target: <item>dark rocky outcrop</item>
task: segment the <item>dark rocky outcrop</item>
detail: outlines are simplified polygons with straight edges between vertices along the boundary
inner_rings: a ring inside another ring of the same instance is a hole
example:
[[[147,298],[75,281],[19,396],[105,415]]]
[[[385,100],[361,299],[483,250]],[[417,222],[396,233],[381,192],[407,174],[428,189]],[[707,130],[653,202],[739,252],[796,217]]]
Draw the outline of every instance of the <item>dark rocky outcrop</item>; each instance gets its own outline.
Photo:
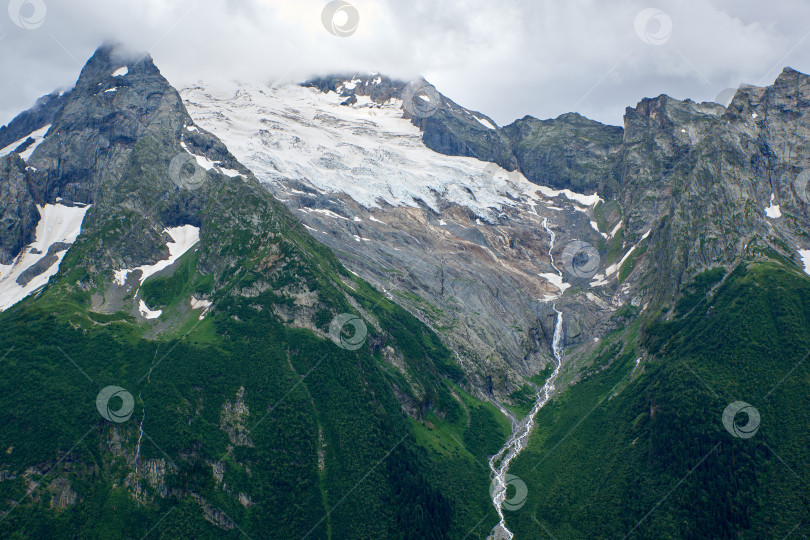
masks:
[[[29,188],[24,162],[18,155],[12,154],[0,159],[0,264],[9,265],[25,246],[34,240],[36,227],[40,217],[33,197]]]
[[[611,171],[613,155],[622,146],[623,128],[601,124],[575,113],[568,113],[551,120],[541,120],[527,116],[501,129],[509,138],[519,169],[530,181],[558,189],[568,189],[583,193],[615,191],[617,182]]]
[[[16,282],[23,287],[36,277],[42,274],[58,262],[58,252],[67,251],[71,246],[71,244],[60,242],[56,242],[49,247],[47,254],[21,273],[17,278]]]

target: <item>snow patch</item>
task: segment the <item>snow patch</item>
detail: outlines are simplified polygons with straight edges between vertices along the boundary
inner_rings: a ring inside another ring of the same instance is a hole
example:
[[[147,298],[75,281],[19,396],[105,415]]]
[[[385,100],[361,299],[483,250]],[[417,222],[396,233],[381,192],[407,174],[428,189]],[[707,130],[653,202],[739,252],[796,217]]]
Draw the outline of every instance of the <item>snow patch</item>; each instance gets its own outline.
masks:
[[[242,174],[240,172],[235,170],[218,167],[218,171],[222,174],[223,174],[232,178],[235,177],[239,176]]]
[[[124,76],[128,74],[128,70],[127,66],[125,66],[118,69],[112,73],[113,78],[114,77],[120,77]]]
[[[169,259],[159,261],[152,265],[143,265],[133,269],[128,269],[116,270],[114,273],[116,283],[123,286],[126,282],[129,273],[141,270],[141,274],[139,288],[147,278],[168,267],[176,261],[190,249],[199,242],[199,228],[191,225],[185,225],[179,227],[169,228],[164,231],[169,234],[173,241],[166,243],[170,253]]]
[[[590,287],[600,287],[608,284],[608,281],[605,275],[600,274],[596,274],[593,278],[594,280],[590,282]]]
[[[197,162],[199,166],[208,171],[212,170],[218,163],[210,160],[204,156],[197,155],[190,151],[190,150],[185,143],[181,141],[181,147],[194,157]]]
[[[592,206],[601,200],[602,200],[597,193],[590,195],[579,194],[567,189],[559,190],[555,190],[552,188],[545,186],[536,186],[537,190],[545,196],[551,198],[557,197],[562,195],[571,200],[588,207]]]
[[[369,216],[369,220],[372,221],[377,222],[382,224],[386,224],[386,223],[378,219],[373,216]]]
[[[301,210],[310,213],[319,213],[333,218],[347,220],[348,222],[348,218],[347,218],[327,209],[319,209],[301,208]]]
[[[142,316],[146,319],[155,319],[159,318],[162,314],[162,310],[153,311],[149,309],[144,300],[140,298],[139,303],[139,311]]]
[[[29,138],[33,138],[34,142],[24,151],[19,154],[21,158],[26,161],[28,160],[36,148],[44,139],[46,134],[51,127],[51,123],[39,129],[34,131],[28,135],[1,149],[0,150],[0,157],[3,157],[13,152],[18,147],[24,143]]]
[[[489,129],[493,130],[497,129],[491,122],[484,118],[480,118],[480,117],[474,115],[474,118],[481,124]]]
[[[773,192],[771,195],[769,207],[765,208],[764,211],[767,217],[773,219],[779,218],[782,216],[781,211],[779,205],[774,205],[775,194]]]
[[[641,242],[649,236],[651,229],[642,236],[638,243],[631,247],[625,254],[619,262],[612,265],[607,268],[605,272],[605,276],[610,276],[616,272],[633,252]]]
[[[82,223],[89,206],[77,207],[70,207],[58,204],[54,205],[49,204],[38,208],[41,218],[37,225],[34,242],[23,249],[11,265],[0,265],[0,311],[4,311],[48,283],[50,277],[56,274],[67,250],[56,253],[57,261],[45,271],[32,279],[24,287],[17,283],[18,277],[35,263],[47,255],[50,246],[57,243],[73,244],[80,233]]]
[[[804,267],[804,271],[810,276],[810,250],[797,250],[802,260]]]
[[[561,293],[571,286],[569,283],[566,283],[561,275],[554,273],[545,273],[541,274],[537,274],[541,277],[545,279],[554,285],[559,289]]]
[[[199,317],[199,320],[203,320],[205,315],[211,306],[212,302],[208,300],[204,299],[198,299],[191,295],[190,301],[190,305],[193,310],[201,309],[203,310]]]
[[[593,221],[590,221],[590,225],[591,225],[593,229],[605,238],[609,238],[608,234],[604,233],[600,231],[597,223]]]
[[[118,88],[116,87],[109,89],[104,91],[104,93],[107,93],[116,92]]]

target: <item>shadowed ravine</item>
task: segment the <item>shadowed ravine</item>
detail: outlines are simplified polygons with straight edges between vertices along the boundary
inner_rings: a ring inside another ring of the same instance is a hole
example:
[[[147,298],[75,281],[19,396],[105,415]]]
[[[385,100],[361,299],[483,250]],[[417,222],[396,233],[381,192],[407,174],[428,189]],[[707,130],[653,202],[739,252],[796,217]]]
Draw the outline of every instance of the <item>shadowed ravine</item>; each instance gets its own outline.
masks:
[[[556,364],[552,373],[545,382],[532,409],[526,417],[514,425],[512,434],[500,451],[490,459],[489,464],[493,477],[492,500],[500,519],[490,535],[490,540],[513,539],[513,533],[506,527],[503,504],[506,499],[508,486],[510,481],[507,477],[511,461],[525,448],[528,443],[536,414],[549,401],[555,389],[554,383],[561,369],[563,356],[562,344],[563,322],[563,314],[557,310],[556,304],[552,306],[557,315],[555,328],[552,341],[552,347]],[[555,266],[552,254],[555,239],[555,235],[548,227],[547,219],[543,219],[543,226],[550,236],[549,249],[548,253],[551,261],[551,265],[561,277],[563,273]]]

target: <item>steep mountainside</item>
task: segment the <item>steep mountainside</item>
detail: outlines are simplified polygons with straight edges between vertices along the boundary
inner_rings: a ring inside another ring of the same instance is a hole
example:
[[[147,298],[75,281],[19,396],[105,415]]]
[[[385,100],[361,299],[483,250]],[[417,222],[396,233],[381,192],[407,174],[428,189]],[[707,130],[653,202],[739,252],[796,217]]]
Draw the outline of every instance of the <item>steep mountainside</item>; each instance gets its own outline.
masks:
[[[570,386],[539,413],[528,451],[517,458],[513,471],[528,488],[530,511],[505,514],[519,537],[542,537],[537,528],[567,538],[626,536],[639,537],[756,537],[794,533],[807,521],[807,501],[789,496],[808,475],[795,467],[805,456],[801,428],[806,382],[807,309],[810,262],[806,157],[809,77],[787,68],[769,88],[741,87],[728,107],[660,96],[627,109],[624,129],[601,125],[573,114],[545,122],[527,117],[501,129],[481,114],[463,109],[420,81],[407,85],[376,76],[332,77],[299,87],[220,89],[204,84],[181,92],[194,119],[225,139],[228,145],[352,270],[394,294],[452,345],[475,386],[519,411],[527,411],[550,369],[555,307],[563,313],[564,368],[558,386]],[[733,439],[746,422],[723,410],[744,398],[765,400],[752,386],[778,386],[781,379],[791,389],[773,403],[754,403],[782,421],[762,442],[746,447]],[[673,492],[673,507],[658,509]],[[552,261],[557,260],[564,271],[560,281]],[[549,258],[550,231],[557,239]]]
[[[508,422],[496,408],[463,391],[464,375],[437,336],[402,308],[342,267],[214,136],[193,124],[178,95],[147,57],[126,59],[107,46],[97,51],[52,116],[38,120],[51,122],[39,135],[33,152],[13,151],[0,159],[0,185],[16,198],[2,199],[11,218],[3,244],[9,264],[0,267],[0,293],[4,301],[0,337],[5,375],[0,383],[0,448],[0,537],[240,537],[461,537],[473,530],[488,532],[497,520],[488,495],[487,459],[508,435]]]
[[[596,269],[582,268],[576,255],[584,241],[603,247],[605,259],[616,262],[622,257],[618,215],[598,214],[599,197],[537,186],[519,175],[473,158],[438,154],[427,147],[418,128],[403,113],[403,102],[380,89],[380,94],[368,89],[387,84],[383,78],[371,78],[362,83],[356,78],[343,84],[366,89],[349,104],[342,91],[322,93],[312,88],[292,85],[283,87],[200,85],[180,92],[195,122],[218,135],[280,201],[288,205],[318,239],[330,246],[350,269],[393,295],[441,335],[456,352],[479,390],[502,397],[517,390],[549,365],[556,315],[552,303],[571,314],[565,321],[565,345],[590,343],[617,308],[628,302],[626,293],[617,295],[618,271],[602,276],[598,287],[590,285]],[[565,273],[561,279],[548,257],[550,237],[543,225],[544,219],[557,236],[557,259]],[[534,391],[528,385],[515,398],[514,404],[530,407]],[[597,232],[596,219],[602,219],[604,233]]]

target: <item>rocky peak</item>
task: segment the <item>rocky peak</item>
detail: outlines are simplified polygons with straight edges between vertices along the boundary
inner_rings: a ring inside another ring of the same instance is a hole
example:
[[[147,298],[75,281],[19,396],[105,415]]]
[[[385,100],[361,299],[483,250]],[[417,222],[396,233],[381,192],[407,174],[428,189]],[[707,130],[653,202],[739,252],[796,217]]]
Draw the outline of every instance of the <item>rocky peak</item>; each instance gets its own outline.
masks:
[[[796,99],[796,106],[807,106],[810,102],[810,76],[795,70],[787,66],[777,78],[774,83],[769,89],[772,95]]]
[[[610,179],[610,156],[619,149],[622,142],[622,128],[603,124],[586,118],[576,113],[566,113],[554,119],[540,120],[528,115],[501,129],[508,138],[519,169],[529,181],[559,189],[569,189],[584,193],[603,192]]]
[[[98,48],[82,69],[80,76],[76,84],[76,89],[91,89],[95,85],[113,82],[117,78],[129,77],[130,78],[161,77],[160,72],[154,63],[150,55],[129,53],[119,46],[112,44],[107,44]]]
[[[357,96],[365,96],[370,98],[373,103],[384,103],[391,99],[400,99],[404,88],[407,83],[375,73],[335,74],[323,77],[314,78],[302,83],[302,86],[316,88],[323,92],[334,92],[345,98],[344,104],[349,105],[357,104]]]

